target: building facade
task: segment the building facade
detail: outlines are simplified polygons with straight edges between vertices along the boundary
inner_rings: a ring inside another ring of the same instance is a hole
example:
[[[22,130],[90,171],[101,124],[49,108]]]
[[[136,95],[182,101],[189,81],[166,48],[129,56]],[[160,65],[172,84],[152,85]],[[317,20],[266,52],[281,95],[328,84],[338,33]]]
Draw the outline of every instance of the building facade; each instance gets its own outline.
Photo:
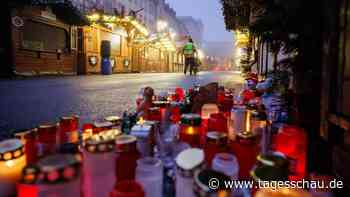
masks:
[[[188,16],[183,16],[179,17],[180,22],[185,26],[189,34],[195,42],[197,45],[201,46],[203,43],[204,25],[201,20],[193,18],[194,17]]]

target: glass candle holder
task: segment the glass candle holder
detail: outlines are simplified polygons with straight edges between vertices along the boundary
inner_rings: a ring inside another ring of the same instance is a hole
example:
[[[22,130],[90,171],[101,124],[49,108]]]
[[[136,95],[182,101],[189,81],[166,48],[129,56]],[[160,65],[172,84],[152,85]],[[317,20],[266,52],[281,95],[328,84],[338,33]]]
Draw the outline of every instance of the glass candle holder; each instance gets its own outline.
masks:
[[[24,150],[24,146],[20,140],[16,139],[11,139],[0,142],[0,190],[2,196],[12,196],[16,194],[16,182],[20,181],[22,171],[26,164],[26,158]]]
[[[157,197],[162,197],[163,195],[163,166],[161,160],[155,158],[149,157],[144,157],[146,158],[139,159],[137,162],[136,175],[135,180],[143,186],[146,196]]]
[[[29,166],[23,170],[23,178],[22,182],[18,186],[18,197],[23,197],[58,196],[81,196],[80,183],[81,157],[77,157],[77,155],[67,154],[56,154],[44,158],[39,161],[36,166]]]
[[[117,154],[116,161],[116,173],[117,181],[130,180],[134,180],[135,176],[135,172],[137,164],[137,160],[140,158],[140,154],[138,150],[137,149],[137,138],[133,136],[129,135],[121,135],[116,138],[116,150]]]
[[[208,132],[207,135],[206,142],[204,146],[205,155],[205,159],[208,166],[211,167],[212,161],[212,160],[217,153],[226,152],[228,151],[228,147],[227,144],[228,138],[226,134],[225,133],[217,132]]]
[[[115,142],[113,139],[105,140],[97,136],[95,136],[86,141],[84,146],[83,155],[84,159],[83,164],[83,189],[85,197],[89,197],[108,196],[109,193],[113,188],[116,181],[116,178],[114,173],[116,164],[115,157]]]
[[[241,132],[246,131],[247,114],[247,110],[245,106],[237,105],[233,107],[231,111],[231,124],[233,127],[233,134],[236,135]]]
[[[132,135],[136,137],[137,139],[137,147],[139,152],[141,153],[142,157],[151,156],[153,151],[152,140],[152,127],[153,126],[142,123],[143,124],[138,124],[132,127],[130,135]]]
[[[59,135],[60,139],[60,144],[69,143],[77,143],[79,140],[79,134],[78,130],[79,126],[79,117],[77,116],[66,116],[60,118],[59,126],[60,130]]]
[[[220,172],[208,169],[204,169],[206,170],[200,170],[195,172],[194,179],[194,186],[193,190],[197,197],[206,197],[210,196],[219,197],[231,197],[232,193],[233,192],[229,189],[225,187],[225,182],[231,181],[230,177],[229,177],[224,174]],[[218,188],[214,189],[210,187],[211,183],[210,181],[214,179],[218,181]]]
[[[224,115],[223,113],[213,113],[215,114],[211,114],[209,119],[208,126],[208,131],[215,131],[224,133],[228,133],[228,123],[227,119]]]
[[[189,144],[193,147],[199,147],[200,145],[201,122],[201,116],[197,114],[183,114],[181,118],[181,127],[179,136],[180,140]]]
[[[232,152],[237,158],[240,167],[239,174],[239,179],[245,180],[249,180],[250,178],[250,171],[253,167],[255,164],[257,160],[256,159],[258,155],[260,152],[260,146],[259,142],[254,134],[250,132],[246,132],[248,133],[239,133],[234,141],[230,141],[229,145]]]
[[[32,164],[37,162],[38,158],[38,147],[37,142],[38,144],[37,135],[37,129],[31,129],[27,130],[15,131],[15,137],[20,140],[21,140],[24,145],[25,154],[26,156],[27,164]]]
[[[113,190],[110,195],[110,197],[144,197],[146,196],[144,191],[142,187],[138,182],[131,180],[128,180],[124,181],[118,182]]]
[[[58,124],[48,123],[47,124],[43,124],[39,125],[38,130],[38,153],[39,157],[43,157],[49,155],[54,154],[56,153],[58,138]]]
[[[225,175],[230,177],[232,181],[233,180],[238,180],[239,166],[237,159],[233,154],[225,153],[219,153],[215,155],[212,164],[212,169],[216,171],[224,173]]]
[[[203,150],[195,148],[191,148],[193,149],[189,149],[185,150],[178,154],[176,158],[176,184],[175,182],[176,197],[194,197],[196,196],[193,189],[194,187],[194,182],[193,178],[195,171],[202,169],[205,167],[204,153]]]

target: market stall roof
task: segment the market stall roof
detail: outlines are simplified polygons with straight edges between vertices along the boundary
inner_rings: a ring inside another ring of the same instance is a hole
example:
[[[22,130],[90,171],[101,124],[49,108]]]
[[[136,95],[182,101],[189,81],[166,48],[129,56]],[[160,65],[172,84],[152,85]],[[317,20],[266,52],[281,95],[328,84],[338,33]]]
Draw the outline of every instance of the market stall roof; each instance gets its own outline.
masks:
[[[148,41],[151,46],[152,44],[155,48],[164,49],[168,51],[175,51],[177,50],[175,42],[174,42],[169,34],[165,33],[156,33],[158,34],[153,34],[150,36]]]
[[[73,25],[81,26],[88,25],[90,24],[88,20],[82,12],[75,6],[74,6],[72,2],[67,0],[14,0],[9,4],[11,7],[28,6],[47,6],[51,8],[54,14],[60,19],[68,24]]]

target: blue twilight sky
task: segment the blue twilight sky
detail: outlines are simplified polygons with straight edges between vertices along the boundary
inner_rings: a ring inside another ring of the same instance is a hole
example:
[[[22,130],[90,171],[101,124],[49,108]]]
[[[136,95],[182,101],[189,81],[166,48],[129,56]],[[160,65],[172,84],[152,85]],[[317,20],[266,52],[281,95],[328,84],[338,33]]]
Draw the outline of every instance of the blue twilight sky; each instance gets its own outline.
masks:
[[[225,41],[232,42],[233,37],[231,33],[226,30],[219,0],[166,0],[177,13],[178,16],[192,16],[198,18],[202,20],[205,26],[204,39],[206,41]]]

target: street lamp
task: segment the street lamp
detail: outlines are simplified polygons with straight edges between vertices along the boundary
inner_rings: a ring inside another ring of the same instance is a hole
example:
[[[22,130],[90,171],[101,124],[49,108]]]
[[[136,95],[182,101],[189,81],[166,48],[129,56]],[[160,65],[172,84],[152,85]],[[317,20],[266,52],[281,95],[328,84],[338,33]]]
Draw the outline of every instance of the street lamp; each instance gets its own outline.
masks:
[[[168,27],[168,23],[166,21],[160,20],[157,22],[157,28],[158,32],[162,32],[163,31]]]

